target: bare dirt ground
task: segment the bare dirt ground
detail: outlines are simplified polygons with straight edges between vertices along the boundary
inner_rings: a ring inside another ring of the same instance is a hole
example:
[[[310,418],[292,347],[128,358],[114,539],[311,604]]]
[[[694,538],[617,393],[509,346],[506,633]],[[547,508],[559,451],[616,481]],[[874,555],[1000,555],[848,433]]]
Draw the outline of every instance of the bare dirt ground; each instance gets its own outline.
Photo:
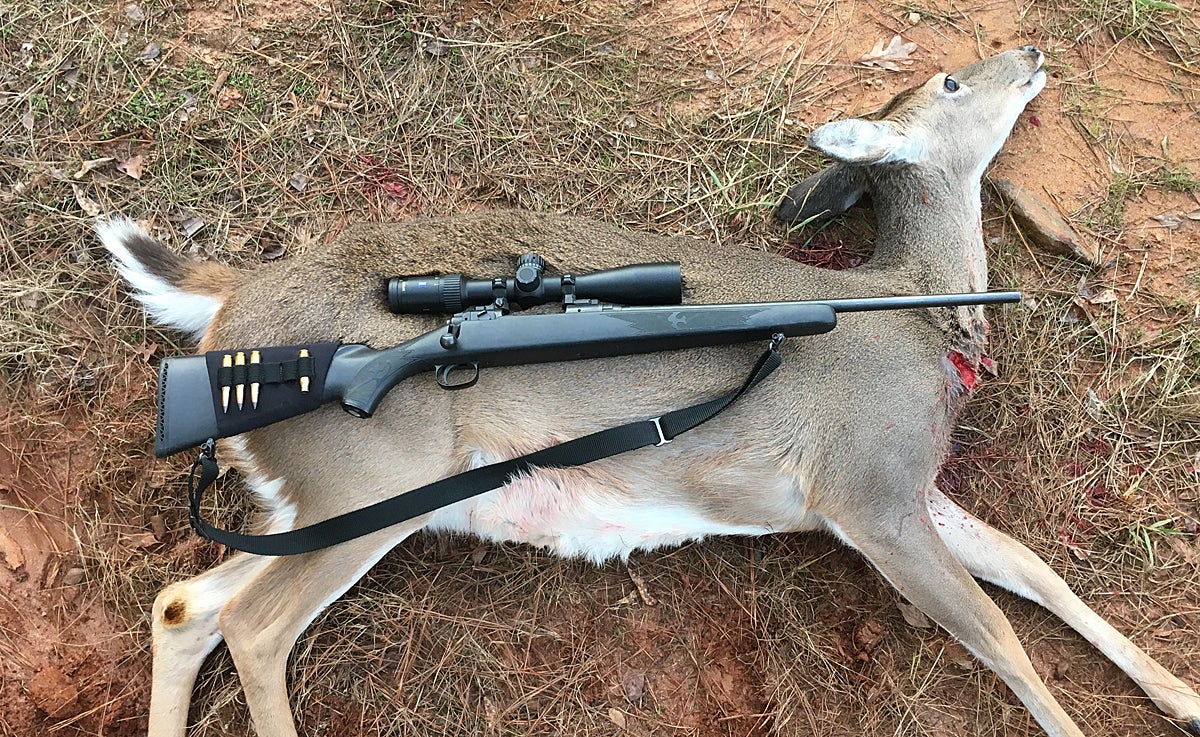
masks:
[[[1101,256],[1094,267],[1040,252],[984,186],[992,285],[1027,291],[1024,308],[996,313],[992,332],[999,375],[986,377],[962,421],[941,484],[955,499],[1039,552],[1094,608],[1185,681],[1200,687],[1200,180],[1200,36],[1194,4],[1060,0],[1051,3],[839,2],[292,2],[92,3],[0,4],[0,567],[0,735],[136,735],[145,733],[150,667],[148,612],[155,590],[215,564],[225,554],[188,531],[181,489],[189,458],[152,459],[153,393],[157,362],[189,346],[143,323],[90,236],[92,216],[119,211],[144,221],[178,251],[246,266],[304,254],[349,222],[512,206],[583,214],[641,229],[711,238],[730,250],[765,247],[836,267],[870,258],[871,217],[861,209],[821,233],[784,231],[769,214],[783,191],[821,164],[802,144],[810,129],[832,118],[868,112],[908,85],[1002,49],[1032,42],[1047,52],[1050,84],[1023,116],[987,178],[1010,178],[1051,203]],[[289,666],[294,707],[302,734],[607,735],[1039,735],[1039,729],[1009,690],[940,630],[920,620],[860,557],[817,535],[710,541],[599,568],[518,547],[420,536],[400,546],[303,635]],[[1181,735],[1118,669],[1038,607],[992,589],[1052,691],[1090,736]],[[201,674],[191,716],[194,735],[251,734],[229,655],[218,649]],[[897,34],[918,46],[898,72],[854,64],[878,42]],[[236,478],[226,478],[216,502],[219,520],[237,525],[246,514]]]

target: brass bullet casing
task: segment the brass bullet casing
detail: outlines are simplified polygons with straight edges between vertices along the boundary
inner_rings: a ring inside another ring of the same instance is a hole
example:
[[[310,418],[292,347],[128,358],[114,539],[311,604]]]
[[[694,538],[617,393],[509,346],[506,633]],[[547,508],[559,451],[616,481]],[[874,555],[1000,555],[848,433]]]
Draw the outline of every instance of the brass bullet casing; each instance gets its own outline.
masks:
[[[257,408],[260,384],[259,382],[255,381],[250,383],[250,391],[252,410]],[[256,350],[251,351],[249,360],[250,364],[261,364],[261,359],[260,352]]]
[[[244,401],[245,383],[237,383],[235,387],[236,402],[239,410],[243,408]],[[234,366],[244,366],[246,362],[245,352],[239,351],[235,355]]]
[[[230,386],[221,386],[223,412],[227,413],[229,405],[230,393]],[[232,356],[227,354],[222,357],[222,367],[227,368],[232,368]]]
[[[299,378],[299,385],[302,393],[307,393],[309,390],[310,377],[306,375],[301,375]],[[308,357],[310,352],[306,349],[300,349],[299,354],[300,358]]]

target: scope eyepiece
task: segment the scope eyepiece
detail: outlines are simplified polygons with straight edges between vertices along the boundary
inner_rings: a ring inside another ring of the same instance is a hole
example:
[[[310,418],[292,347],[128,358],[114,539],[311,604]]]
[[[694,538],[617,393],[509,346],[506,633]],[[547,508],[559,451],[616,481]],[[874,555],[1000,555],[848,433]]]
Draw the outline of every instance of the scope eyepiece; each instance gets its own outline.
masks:
[[[472,306],[486,305],[502,299],[522,308],[563,300],[567,294],[574,299],[587,299],[626,305],[656,305],[679,304],[682,300],[682,281],[680,265],[674,262],[631,265],[584,274],[547,278],[544,274],[546,262],[537,254],[525,254],[519,260],[513,279],[473,280],[460,274],[390,278],[387,289],[389,309],[395,313],[458,313]]]

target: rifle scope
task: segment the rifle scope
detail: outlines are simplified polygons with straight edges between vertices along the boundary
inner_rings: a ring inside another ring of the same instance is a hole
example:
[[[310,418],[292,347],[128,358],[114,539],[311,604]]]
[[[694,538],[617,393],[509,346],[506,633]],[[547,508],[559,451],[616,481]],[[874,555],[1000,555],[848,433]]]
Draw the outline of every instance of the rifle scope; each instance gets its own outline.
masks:
[[[449,274],[440,276],[395,277],[388,281],[388,303],[392,313],[458,313],[469,307],[490,304],[501,298],[524,309],[549,302],[591,299],[625,305],[673,305],[682,302],[682,282],[680,265],[674,262],[629,265],[576,276],[571,274],[543,278],[546,262],[535,253],[520,256],[514,279],[497,278],[480,280],[467,279],[463,274]]]

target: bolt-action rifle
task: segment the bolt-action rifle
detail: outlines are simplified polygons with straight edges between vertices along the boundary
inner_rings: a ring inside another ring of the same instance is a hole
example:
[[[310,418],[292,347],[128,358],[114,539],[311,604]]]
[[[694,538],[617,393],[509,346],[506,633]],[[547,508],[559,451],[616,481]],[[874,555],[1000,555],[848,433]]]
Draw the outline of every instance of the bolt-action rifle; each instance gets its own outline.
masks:
[[[393,278],[387,290],[393,312],[455,312],[445,326],[391,348],[376,349],[360,344],[321,343],[286,347],[260,347],[163,359],[159,373],[156,455],[162,457],[199,445],[209,438],[228,437],[315,410],[323,404],[336,402],[355,417],[370,418],[388,391],[408,377],[430,370],[444,389],[463,389],[476,383],[481,368],[586,359],[747,342],[826,333],[835,328],[839,312],[987,305],[1020,301],[1020,292],[995,292],[757,303],[678,305],[682,293],[679,264],[644,264],[575,277],[543,278],[544,262],[529,254],[519,261],[516,279],[464,280],[461,276]],[[565,311],[551,314],[509,315],[512,305],[526,306],[561,300]],[[626,304],[610,304],[614,296]]]

